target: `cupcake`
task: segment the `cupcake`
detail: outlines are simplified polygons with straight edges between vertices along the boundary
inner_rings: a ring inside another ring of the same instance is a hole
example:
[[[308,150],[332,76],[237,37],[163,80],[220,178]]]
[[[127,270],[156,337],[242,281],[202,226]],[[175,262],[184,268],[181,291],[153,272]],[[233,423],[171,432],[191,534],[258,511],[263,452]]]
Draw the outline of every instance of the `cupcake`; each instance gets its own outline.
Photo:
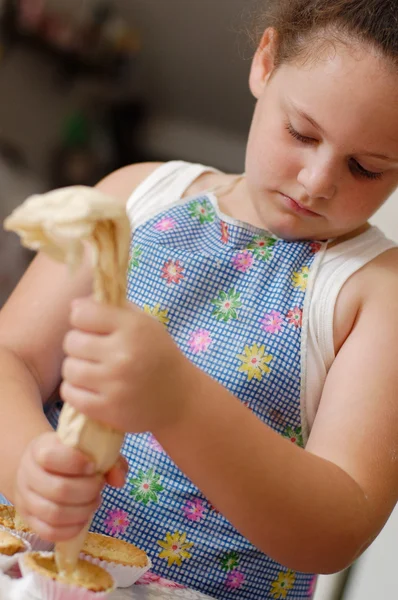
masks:
[[[88,533],[83,547],[81,557],[108,570],[115,580],[117,587],[123,588],[132,586],[152,566],[149,558],[145,552],[132,544],[106,535],[95,533]]]
[[[0,526],[4,527],[15,533],[28,542],[33,550],[52,550],[54,546],[53,543],[43,540],[28,527],[20,518],[16,519],[15,509],[12,505],[0,504]]]
[[[23,577],[29,576],[32,580],[32,592],[43,600],[104,600],[115,588],[115,583],[110,573],[98,566],[87,561],[80,559],[73,573],[69,575],[59,573],[56,564],[54,553],[42,552],[29,552],[22,555],[18,560]]]
[[[5,529],[0,529],[0,571],[6,572],[16,564],[21,554],[31,549],[30,545],[25,540]]]

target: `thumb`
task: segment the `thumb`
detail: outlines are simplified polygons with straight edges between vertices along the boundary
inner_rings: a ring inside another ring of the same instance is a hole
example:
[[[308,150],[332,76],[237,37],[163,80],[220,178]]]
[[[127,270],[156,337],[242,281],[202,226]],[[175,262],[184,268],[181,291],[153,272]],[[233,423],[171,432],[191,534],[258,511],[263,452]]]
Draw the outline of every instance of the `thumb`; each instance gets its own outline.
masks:
[[[120,455],[115,464],[105,475],[105,479],[108,485],[113,487],[120,488],[124,486],[126,478],[129,468],[128,462],[124,456]]]

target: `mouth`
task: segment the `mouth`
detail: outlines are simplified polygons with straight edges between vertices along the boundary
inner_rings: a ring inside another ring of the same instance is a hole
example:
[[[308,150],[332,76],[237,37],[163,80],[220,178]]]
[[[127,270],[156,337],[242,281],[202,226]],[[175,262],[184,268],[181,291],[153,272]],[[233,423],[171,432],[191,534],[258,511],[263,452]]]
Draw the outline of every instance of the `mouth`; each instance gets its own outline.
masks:
[[[285,205],[293,211],[293,212],[310,217],[320,217],[320,214],[308,209],[303,205],[299,202],[288,196],[282,193],[280,194]]]

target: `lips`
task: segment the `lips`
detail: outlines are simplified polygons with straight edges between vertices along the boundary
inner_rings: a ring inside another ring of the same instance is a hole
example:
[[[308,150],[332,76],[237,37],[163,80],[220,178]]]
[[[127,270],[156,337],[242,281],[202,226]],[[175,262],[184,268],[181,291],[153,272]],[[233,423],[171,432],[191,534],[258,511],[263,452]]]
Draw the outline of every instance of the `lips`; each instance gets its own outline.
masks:
[[[317,213],[307,208],[302,204],[296,200],[286,195],[281,193],[281,195],[284,201],[289,207],[289,208],[295,212],[300,213],[304,215],[315,217],[320,217],[319,213]]]

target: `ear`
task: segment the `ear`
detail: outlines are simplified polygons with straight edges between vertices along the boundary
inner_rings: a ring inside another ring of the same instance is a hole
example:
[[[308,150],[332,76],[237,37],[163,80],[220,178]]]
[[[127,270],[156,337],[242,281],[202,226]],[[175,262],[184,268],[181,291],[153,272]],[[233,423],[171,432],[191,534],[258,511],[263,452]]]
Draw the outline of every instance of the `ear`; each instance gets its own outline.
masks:
[[[277,31],[272,28],[267,28],[263,35],[252,62],[249,80],[249,86],[252,93],[255,98],[258,99],[262,92],[275,68],[275,63],[277,48]]]

